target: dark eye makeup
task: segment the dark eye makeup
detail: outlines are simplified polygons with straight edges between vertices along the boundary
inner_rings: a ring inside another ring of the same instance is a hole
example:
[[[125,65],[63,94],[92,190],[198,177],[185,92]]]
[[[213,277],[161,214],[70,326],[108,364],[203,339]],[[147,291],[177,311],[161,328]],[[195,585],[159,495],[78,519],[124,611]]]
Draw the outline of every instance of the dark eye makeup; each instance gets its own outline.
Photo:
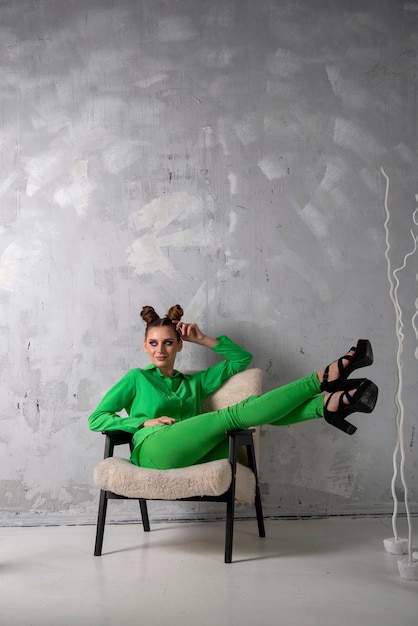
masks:
[[[172,346],[174,343],[174,341],[170,339],[168,339],[163,342],[163,344],[166,346]],[[158,342],[154,340],[150,340],[149,343],[151,346],[156,347],[158,344]]]

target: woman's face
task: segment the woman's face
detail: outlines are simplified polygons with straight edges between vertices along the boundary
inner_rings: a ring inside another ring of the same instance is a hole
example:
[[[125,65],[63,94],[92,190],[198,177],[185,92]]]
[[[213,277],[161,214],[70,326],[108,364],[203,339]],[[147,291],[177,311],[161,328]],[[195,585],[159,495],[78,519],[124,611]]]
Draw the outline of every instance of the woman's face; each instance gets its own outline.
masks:
[[[159,368],[165,376],[170,376],[173,374],[175,361],[177,353],[181,351],[182,347],[182,341],[178,339],[175,329],[167,326],[154,327],[149,329],[144,344],[144,349],[148,354],[152,364]]]

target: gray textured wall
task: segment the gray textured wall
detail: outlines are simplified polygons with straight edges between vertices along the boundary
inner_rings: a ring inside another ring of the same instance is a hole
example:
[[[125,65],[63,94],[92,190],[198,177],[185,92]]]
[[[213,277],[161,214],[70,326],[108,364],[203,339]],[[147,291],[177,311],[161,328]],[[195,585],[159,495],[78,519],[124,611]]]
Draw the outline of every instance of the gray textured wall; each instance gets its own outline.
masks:
[[[145,365],[139,309],[150,303],[162,312],[177,301],[210,335],[225,332],[254,352],[254,365],[264,369],[266,390],[325,365],[362,337],[372,338],[377,363],[368,373],[382,388],[377,409],[371,416],[355,416],[360,431],[350,438],[321,422],[263,431],[261,470],[266,513],[290,515],[391,512],[392,453],[396,442],[397,318],[391,294],[397,297],[404,337],[402,363],[406,476],[413,506],[417,510],[417,290],[417,93],[418,1],[198,0],[106,0],[28,1],[0,2],[0,191],[1,201],[0,294],[1,306],[0,497],[3,523],[95,520],[98,494],[91,473],[102,452],[102,437],[87,430],[87,416],[105,392],[128,368]],[[179,367],[205,367],[212,356],[196,346],[185,346]],[[155,517],[190,515],[194,508],[169,504],[152,507]],[[129,506],[113,504],[114,517],[129,515]]]

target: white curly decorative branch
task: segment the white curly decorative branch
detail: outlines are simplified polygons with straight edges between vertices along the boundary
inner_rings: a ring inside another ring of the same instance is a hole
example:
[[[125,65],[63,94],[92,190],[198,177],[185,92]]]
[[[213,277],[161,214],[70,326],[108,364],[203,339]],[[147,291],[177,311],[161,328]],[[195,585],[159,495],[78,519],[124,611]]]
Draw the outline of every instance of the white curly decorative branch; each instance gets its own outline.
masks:
[[[386,181],[385,198],[384,202],[386,217],[384,225],[386,245],[385,256],[387,263],[387,274],[390,287],[390,297],[394,306],[396,318],[396,333],[398,341],[397,359],[398,377],[398,385],[395,397],[396,410],[397,441],[393,455],[393,475],[391,486],[394,508],[392,518],[392,525],[395,540],[398,540],[397,524],[398,504],[395,487],[398,474],[398,456],[400,451],[401,458],[399,466],[402,485],[404,490],[404,500],[408,526],[408,556],[412,561],[412,528],[409,504],[409,495],[405,475],[404,413],[404,407],[402,399],[403,383],[403,363],[402,358],[404,337],[403,328],[402,310],[399,303],[398,292],[400,283],[398,275],[406,266],[408,258],[417,251],[417,239],[413,231],[410,231],[413,238],[413,249],[405,255],[402,265],[398,268],[392,271],[390,257],[389,226],[390,214],[388,206],[389,188],[390,183],[389,178],[382,167],[381,171]],[[412,319],[412,324],[418,339],[418,332],[415,322],[418,312],[418,308]],[[413,214],[413,222],[417,224],[418,207]],[[414,304],[417,306],[418,298]],[[417,347],[416,356],[418,352]]]

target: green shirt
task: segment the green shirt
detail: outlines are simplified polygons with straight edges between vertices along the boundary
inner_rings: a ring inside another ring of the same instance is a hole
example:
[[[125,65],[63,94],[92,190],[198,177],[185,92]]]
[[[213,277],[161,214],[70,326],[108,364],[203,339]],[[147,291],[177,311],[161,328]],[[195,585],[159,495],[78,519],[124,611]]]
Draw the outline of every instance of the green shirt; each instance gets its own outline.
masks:
[[[145,420],[166,416],[172,417],[179,421],[184,420],[201,413],[201,403],[207,396],[215,391],[230,377],[248,366],[252,358],[251,354],[236,344],[223,334],[212,350],[226,359],[205,370],[189,374],[184,374],[175,370],[173,377],[164,376],[158,368],[152,364],[142,369],[138,368],[130,370],[105,396],[88,419],[89,428],[94,431],[110,431],[121,430],[135,434],[134,441],[136,447],[149,435],[162,426],[142,427]],[[122,410],[126,410],[127,418],[117,414]]]

